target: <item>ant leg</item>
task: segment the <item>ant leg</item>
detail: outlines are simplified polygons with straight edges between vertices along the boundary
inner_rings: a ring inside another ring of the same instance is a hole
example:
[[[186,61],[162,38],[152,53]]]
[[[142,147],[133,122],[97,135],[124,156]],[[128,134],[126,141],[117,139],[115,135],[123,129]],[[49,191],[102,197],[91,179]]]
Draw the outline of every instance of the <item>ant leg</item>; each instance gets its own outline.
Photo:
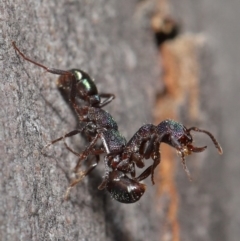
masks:
[[[151,180],[153,185],[155,184],[154,179],[154,172],[155,168],[159,165],[161,160],[161,156],[159,150],[159,145],[156,145],[155,143],[155,148],[154,148],[155,150],[152,155],[152,158],[154,162],[152,166],[151,173]]]
[[[72,188],[80,182],[81,182],[81,180],[91,172],[98,164],[100,160],[100,159],[99,155],[96,155],[96,162],[90,165],[87,170],[83,172],[84,171],[82,171],[78,173],[79,177],[72,181],[72,182],[67,189],[66,194],[65,192],[64,200],[67,200],[70,192]]]
[[[66,141],[65,140],[65,138],[73,136],[82,132],[84,130],[82,129],[77,129],[75,130],[74,130],[68,133],[63,136],[52,141],[50,145],[53,144],[54,144],[59,141],[62,140]]]
[[[145,159],[149,159],[152,153],[153,149],[154,149],[156,144],[155,144],[157,136],[155,134],[153,135],[149,138],[150,139],[146,141],[143,147],[143,154]]]
[[[143,179],[147,178],[151,173],[151,179],[153,185],[155,184],[154,179],[154,172],[155,168],[159,165],[160,161],[159,143],[161,142],[157,141],[156,140],[157,136],[156,135],[152,135],[150,139],[144,144],[143,149],[143,157],[146,159],[152,158],[154,162],[153,161],[153,165],[152,165],[143,172],[138,178]],[[150,171],[151,169],[151,172]]]
[[[97,134],[93,139],[89,145],[80,155],[81,155],[77,163],[77,164],[74,169],[75,171],[76,173],[76,171],[79,167],[81,162],[82,162],[82,160],[86,159],[89,154],[90,154],[92,150],[90,150],[94,148],[93,147],[96,143],[100,136],[100,134]]]
[[[65,140],[65,137],[64,140],[64,144],[67,150],[68,150],[72,153],[77,156],[79,156],[79,153],[73,150],[73,149],[69,147]]]
[[[16,44],[13,40],[12,44],[14,48],[23,59],[46,70],[48,72],[53,74],[62,75],[68,75],[72,76],[72,73],[68,71],[57,69],[52,68],[48,68],[48,67],[41,64],[25,56],[19,49],[16,45]]]
[[[102,183],[98,186],[99,191],[100,190],[104,190],[102,189],[106,188],[107,182],[108,184],[109,173],[108,158],[107,160],[108,156],[107,154],[104,159],[105,168],[105,172]]]
[[[135,163],[138,168],[143,168],[145,165],[142,159],[143,159],[143,156],[138,153],[133,153],[131,156],[132,161]]]
[[[64,144],[66,148],[67,149],[74,154],[74,155],[79,156],[79,153],[74,151],[72,148],[70,148],[66,142],[66,137],[70,137],[65,135],[63,138]],[[76,134],[78,134],[77,132]]]
[[[61,138],[64,140],[64,144],[67,149],[71,152],[77,156],[81,155],[80,154],[80,153],[76,152],[72,149],[70,148],[66,142],[65,138],[70,136],[66,135]],[[90,153],[93,155],[101,154],[104,153],[104,149],[103,148],[99,150],[92,149],[94,150]],[[82,153],[85,153],[89,147],[87,147]],[[86,126],[82,128],[81,131],[82,132]],[[75,130],[71,132],[77,131],[78,130]],[[59,141],[60,138],[56,139]],[[77,132],[76,134],[78,134]],[[73,135],[75,135],[74,133]]]
[[[102,93],[98,95],[101,96],[99,97],[106,98],[105,100],[97,105],[98,108],[101,108],[105,106],[109,103],[114,99],[115,99],[115,95],[113,94],[106,93]]]
[[[139,182],[147,178],[152,172],[152,165],[150,166],[141,174],[136,178],[134,179],[137,180]]]
[[[74,167],[74,172],[77,173],[78,173],[77,171],[79,168],[82,162],[87,159],[86,155],[79,153],[81,154],[78,154],[79,157],[78,162],[75,168]],[[94,149],[87,155],[92,155],[96,156],[104,153],[104,151],[105,153],[104,148],[96,149],[92,148]],[[82,151],[85,152],[85,151],[86,150]]]
[[[136,156],[135,154],[131,154],[127,157],[128,156],[124,156],[123,161],[122,159],[118,161],[119,162],[113,165],[115,166],[109,165],[114,169],[115,169],[124,173],[129,173],[133,179],[136,175],[135,166],[136,162],[139,163],[142,161],[139,159],[143,157],[139,155]],[[144,163],[142,162],[143,165],[140,166],[141,169],[144,165]]]
[[[188,169],[186,164],[185,157],[184,153],[181,153],[181,156],[183,168],[186,173],[188,177],[189,181],[192,181],[192,179],[189,169]]]
[[[65,139],[66,137],[70,137],[80,133],[84,130],[82,129],[77,129],[75,130],[74,130],[68,133],[61,137],[54,140],[45,146],[43,149],[45,149],[52,145],[61,140],[64,140],[64,144],[65,144],[66,148],[74,154],[78,156],[79,156],[79,154],[75,152],[69,147],[68,147],[67,143],[65,143]]]
[[[155,184],[154,179],[154,172],[155,168],[159,165],[161,158],[160,153],[157,148],[157,150],[153,152],[155,153],[153,153],[152,158],[154,161],[153,165],[149,166],[145,171],[136,178],[137,181],[141,181],[145,179],[150,175],[151,175],[151,180],[153,185]]]

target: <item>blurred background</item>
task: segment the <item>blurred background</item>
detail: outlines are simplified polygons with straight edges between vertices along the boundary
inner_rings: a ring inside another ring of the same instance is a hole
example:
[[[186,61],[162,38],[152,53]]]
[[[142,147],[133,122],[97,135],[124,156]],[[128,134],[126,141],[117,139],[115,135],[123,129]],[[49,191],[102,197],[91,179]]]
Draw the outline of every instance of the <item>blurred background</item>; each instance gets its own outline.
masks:
[[[179,91],[176,95],[170,88],[171,99],[178,99],[178,113],[183,123],[198,125],[212,131],[221,143],[224,151],[222,156],[218,156],[211,143],[207,147],[209,152],[202,161],[195,157],[188,162],[195,180],[191,184],[183,182],[182,176],[177,169],[177,186],[179,197],[178,219],[180,227],[180,240],[239,240],[240,215],[239,211],[240,196],[238,190],[240,179],[239,148],[238,125],[240,112],[238,107],[240,86],[239,75],[240,50],[238,46],[240,35],[239,21],[240,5],[239,1],[190,1],[184,0],[182,1],[162,1],[165,11],[169,11],[182,28],[181,34],[172,42],[162,46],[162,61],[167,68],[166,81],[170,83],[169,79],[178,78],[182,86],[184,81],[188,81],[188,88],[180,87],[184,92],[185,100],[180,96]],[[180,73],[176,71],[169,75],[169,63],[174,62],[176,69],[183,68]],[[188,45],[184,47],[183,41]],[[189,78],[181,80],[184,76]]]

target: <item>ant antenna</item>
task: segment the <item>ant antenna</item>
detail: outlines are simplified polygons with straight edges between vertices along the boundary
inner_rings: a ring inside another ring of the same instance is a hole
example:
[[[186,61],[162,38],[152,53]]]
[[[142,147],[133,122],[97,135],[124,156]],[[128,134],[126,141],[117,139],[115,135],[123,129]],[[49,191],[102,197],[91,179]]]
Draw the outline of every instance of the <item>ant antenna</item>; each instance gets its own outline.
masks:
[[[49,68],[31,59],[25,56],[19,49],[16,45],[16,44],[13,40],[12,44],[16,52],[18,52],[19,55],[24,59],[29,62],[33,63],[33,64],[38,66],[46,70],[47,72],[59,75],[72,75],[72,73],[68,71],[61,70],[59,69]]]
[[[188,129],[189,133],[191,130],[198,132],[201,132],[207,134],[211,139],[215,146],[218,150],[219,154],[223,154],[223,152],[222,148],[213,135],[209,132],[205,130],[200,129],[196,127],[192,127]]]

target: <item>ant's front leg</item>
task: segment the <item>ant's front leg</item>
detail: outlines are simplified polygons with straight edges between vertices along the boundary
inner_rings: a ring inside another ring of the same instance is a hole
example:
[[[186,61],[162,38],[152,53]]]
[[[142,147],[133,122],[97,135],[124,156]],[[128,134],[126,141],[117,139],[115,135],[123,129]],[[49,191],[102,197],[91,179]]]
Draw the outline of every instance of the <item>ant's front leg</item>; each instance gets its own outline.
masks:
[[[154,162],[153,163],[151,171],[151,178],[153,186],[155,184],[154,179],[154,171],[156,167],[160,164],[161,158],[160,149],[159,151],[160,147],[160,144],[156,142],[154,145],[154,150],[151,155],[152,158]]]
[[[87,156],[88,156],[93,153],[94,149],[94,145],[95,145],[100,136],[100,134],[97,134],[93,139],[89,145],[80,155],[80,157],[78,161],[76,166],[75,166],[74,170],[76,173],[82,161],[83,160],[87,158]],[[104,153],[104,149],[101,149],[100,153],[97,154],[101,154]]]
[[[153,152],[151,156],[154,162],[153,165],[151,165],[141,174],[135,179],[140,182],[141,181],[145,179],[149,176],[151,175],[151,180],[153,185],[155,184],[154,179],[154,171],[157,166],[158,166],[161,160],[161,158],[159,150],[159,144],[156,144],[156,147],[155,147]]]
[[[65,138],[70,137],[71,137],[80,133],[83,133],[81,132],[85,129],[84,128],[82,129],[77,129],[70,132],[66,134],[65,135],[58,138],[52,141],[43,148],[44,149],[45,149],[59,141],[64,140],[64,143],[67,149],[74,154],[78,156],[79,156],[79,153],[78,153],[74,151],[69,147],[65,141]]]
[[[150,166],[136,179],[139,180],[139,181],[144,179],[151,175],[152,184],[154,185],[155,184],[154,179],[154,172],[155,168],[159,165],[160,161],[160,151],[159,153],[160,143],[158,139],[157,141],[157,137],[154,133],[149,139],[149,140],[145,142],[143,146],[142,145],[143,158],[148,159],[151,157],[153,160],[153,165]]]
[[[79,177],[75,179],[74,179],[70,185],[67,189],[64,200],[65,199],[66,201],[69,195],[70,190],[76,185],[86,176],[92,171],[93,171],[98,164],[100,160],[100,156],[98,156],[104,152],[104,149],[102,148],[99,149],[95,149],[91,150],[91,155],[92,155],[97,158],[96,159],[95,163],[92,164],[88,166],[88,168],[84,171],[77,172],[76,175]],[[83,154],[84,155],[80,155],[77,166],[76,165],[75,170],[78,166],[79,168],[80,163],[88,158]]]
[[[96,162],[90,165],[89,166],[86,171],[82,171],[77,173],[78,177],[79,178],[74,179],[67,189],[66,193],[65,194],[64,200],[67,200],[70,192],[72,188],[80,182],[81,182],[82,179],[86,176],[93,170],[95,169],[95,168],[98,164],[100,160],[100,156],[98,155],[94,156],[96,157]],[[82,158],[81,156],[80,159]],[[81,159],[80,162],[82,161]]]
[[[109,103],[114,99],[115,99],[115,95],[114,94],[106,93],[102,93],[98,95],[101,96],[99,97],[106,98],[103,102],[99,103],[96,107],[101,108],[105,106]]]

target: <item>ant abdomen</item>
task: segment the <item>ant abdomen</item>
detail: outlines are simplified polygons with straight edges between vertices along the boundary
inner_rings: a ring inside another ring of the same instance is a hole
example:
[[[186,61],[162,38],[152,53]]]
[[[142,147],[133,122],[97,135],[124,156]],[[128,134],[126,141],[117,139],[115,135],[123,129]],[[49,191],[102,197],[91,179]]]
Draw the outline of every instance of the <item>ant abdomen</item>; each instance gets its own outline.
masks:
[[[117,171],[113,171],[109,173],[108,181],[106,185],[106,188],[113,198],[118,201],[122,203],[132,203],[136,202],[141,198],[145,191],[146,187],[145,185],[127,177],[123,172]]]

